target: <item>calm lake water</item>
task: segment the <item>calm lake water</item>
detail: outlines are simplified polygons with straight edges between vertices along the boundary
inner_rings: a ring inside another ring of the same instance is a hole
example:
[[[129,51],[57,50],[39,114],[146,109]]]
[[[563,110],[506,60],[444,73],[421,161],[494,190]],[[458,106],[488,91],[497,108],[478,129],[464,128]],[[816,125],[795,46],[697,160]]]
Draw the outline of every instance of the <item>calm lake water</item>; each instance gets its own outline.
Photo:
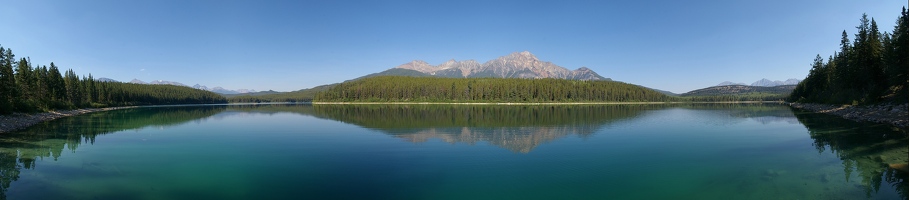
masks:
[[[473,106],[455,105],[231,105],[140,108],[94,113],[47,122],[16,133],[0,135],[0,182],[5,199],[562,199],[905,199],[909,193],[907,174],[888,169],[887,164],[909,162],[909,136],[883,125],[863,124],[824,115],[805,113],[775,104],[698,104],[694,105]]]

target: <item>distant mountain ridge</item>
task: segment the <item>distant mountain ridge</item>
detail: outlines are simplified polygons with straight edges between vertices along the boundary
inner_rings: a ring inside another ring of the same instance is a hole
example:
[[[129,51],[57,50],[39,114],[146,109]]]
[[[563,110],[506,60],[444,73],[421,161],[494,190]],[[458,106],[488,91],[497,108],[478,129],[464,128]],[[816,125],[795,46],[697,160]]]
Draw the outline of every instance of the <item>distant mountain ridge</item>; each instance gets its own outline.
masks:
[[[772,81],[765,78],[752,83],[750,86],[771,87],[777,86],[788,85],[798,85],[798,84],[801,80],[799,79],[791,78],[784,81]],[[736,83],[728,81],[725,81],[715,86],[741,85],[747,85],[744,83]]]
[[[725,85],[723,86],[716,86],[690,91],[680,95],[684,97],[691,96],[706,96],[729,95],[740,95],[754,93],[759,93],[779,95],[787,95],[792,92],[796,85],[782,85],[769,87],[759,86],[733,85]]]
[[[420,60],[415,60],[385,71],[368,75],[365,77],[388,75],[411,76],[427,76],[461,78],[485,77],[504,78],[550,78],[580,80],[611,80],[600,75],[588,68],[582,67],[575,70],[571,70],[554,64],[550,62],[542,61],[528,51],[517,52],[488,61],[482,64],[474,60],[468,60],[462,61],[450,60],[446,62],[435,66]]]
[[[725,81],[715,86],[720,86],[735,85],[747,85],[744,83],[736,83],[728,81]]]
[[[169,85],[173,85],[180,86],[189,87],[197,89],[209,91],[221,94],[235,94],[254,93],[258,91],[249,89],[245,89],[231,90],[220,87],[209,88],[205,86],[198,84],[192,85],[194,86],[189,86],[179,82],[167,81],[161,80],[157,80],[149,82],[145,82],[141,80],[137,79],[133,79],[128,83],[143,84],[148,84]],[[100,78],[98,80],[105,81],[109,81],[118,82],[112,79],[106,78]]]
[[[187,85],[177,82],[167,81],[161,80],[157,80],[150,82],[146,82],[136,79],[134,79],[130,81],[130,83],[143,84],[162,85],[166,85],[187,86]]]

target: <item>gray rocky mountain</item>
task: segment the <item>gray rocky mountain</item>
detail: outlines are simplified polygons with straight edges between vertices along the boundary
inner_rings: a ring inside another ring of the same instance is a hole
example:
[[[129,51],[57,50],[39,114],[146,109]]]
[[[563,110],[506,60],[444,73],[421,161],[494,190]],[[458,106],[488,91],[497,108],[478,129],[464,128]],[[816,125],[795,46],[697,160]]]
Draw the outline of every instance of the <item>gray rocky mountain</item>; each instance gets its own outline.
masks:
[[[120,82],[113,79],[101,77],[101,78],[96,79],[96,81],[101,82]]]
[[[488,61],[482,64],[474,60],[469,60],[461,61],[451,60],[436,66],[434,66],[424,61],[416,60],[401,65],[392,69],[403,69],[416,71],[430,76],[445,77],[486,77],[509,78],[551,78],[585,80],[611,80],[600,75],[588,68],[584,67],[574,70],[570,70],[552,63],[540,60],[529,52],[525,51],[523,52],[517,52]],[[399,74],[405,72],[397,71],[393,71]]]
[[[751,86],[770,87],[785,85],[796,85],[802,80],[792,78],[785,81],[772,81],[768,79],[764,78],[753,83],[749,85]],[[727,81],[725,81],[715,86],[739,85],[748,85],[744,83],[738,83]]]
[[[216,87],[210,88],[204,85],[196,84],[192,86],[188,86],[182,83],[178,82],[171,81],[157,80],[149,82],[145,82],[137,79],[133,79],[130,83],[141,84],[157,84],[172,85],[189,87],[202,90],[210,91],[221,94],[238,94],[256,92],[255,90],[246,89],[232,90],[227,89],[220,87]]]
[[[715,86],[719,86],[734,85],[747,85],[744,83],[736,83],[728,81],[725,81]]]
[[[797,85],[802,80],[796,79],[792,78],[794,79],[788,79],[785,81],[783,81],[781,85]]]
[[[168,81],[160,80],[156,80],[148,83],[149,84],[166,85],[186,86],[189,87],[186,85],[178,82]]]
[[[772,81],[765,78],[751,84],[751,86],[773,87],[775,86],[786,85],[796,85],[801,81],[798,79],[787,79],[786,81],[782,81],[776,80],[778,81]]]

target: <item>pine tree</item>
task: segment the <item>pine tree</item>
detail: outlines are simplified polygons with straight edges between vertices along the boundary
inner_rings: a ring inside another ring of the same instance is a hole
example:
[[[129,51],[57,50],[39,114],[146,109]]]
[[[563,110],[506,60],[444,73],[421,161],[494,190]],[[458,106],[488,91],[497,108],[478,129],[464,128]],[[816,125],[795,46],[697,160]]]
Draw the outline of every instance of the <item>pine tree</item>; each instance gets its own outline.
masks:
[[[17,64],[16,62],[16,85],[19,86],[19,97],[22,101],[19,103],[24,103],[25,100],[31,99],[32,95],[32,88],[34,88],[34,77],[32,77],[32,70],[31,63],[29,63],[27,58],[21,58]]]
[[[7,77],[12,77],[12,73],[6,73],[6,69],[5,64],[7,59],[6,54],[6,50],[0,45],[0,114],[4,114],[12,112],[13,107],[10,101],[12,98],[10,95],[11,91],[10,90],[11,85],[7,85],[7,80],[6,82]]]
[[[57,66],[51,61],[49,71],[48,80],[52,98],[56,101],[62,102],[66,101],[66,88],[64,79]]]
[[[71,70],[67,70],[64,76],[64,79],[66,87],[66,97],[68,102],[74,106],[78,107],[82,105],[82,101],[83,97],[81,93],[81,82],[76,74]]]
[[[0,47],[0,54],[3,54],[0,57],[0,113],[10,113],[16,111],[15,101],[18,97],[18,88],[16,85],[13,69],[13,66],[15,62],[15,56],[12,52],[12,50],[8,48],[4,51],[2,47]]]
[[[47,75],[47,67],[46,66],[42,67],[36,67],[33,69],[34,85],[33,83],[34,88],[33,90],[34,98],[36,101],[36,106],[38,106],[42,109],[46,109],[49,108],[49,100],[48,96]]]
[[[909,98],[909,77],[906,76],[909,74],[909,12],[904,6],[901,13],[897,20],[891,35],[890,44],[891,48],[886,48],[887,52],[887,63],[884,67],[884,73],[887,76],[888,84],[894,87],[896,93],[896,98],[906,99]]]
[[[88,102],[98,102],[98,93],[96,84],[94,79],[92,75],[90,73],[88,77],[86,80],[88,82],[87,87],[87,95],[89,98]]]
[[[867,15],[863,15],[857,28],[857,32],[851,46],[846,32],[844,30],[840,42],[840,51],[829,57],[828,62],[818,69],[820,57],[816,57],[813,67],[805,81],[799,84],[793,92],[789,100],[828,103],[853,103],[871,104],[886,101],[905,103],[909,100],[909,82],[906,78],[906,74],[909,74],[909,50],[909,24],[909,14],[904,6],[892,33],[881,33],[874,18],[868,19]]]
[[[853,65],[849,65],[851,64],[850,60],[853,50],[852,46],[850,44],[849,36],[845,30],[843,30],[841,39],[840,50],[836,64],[839,70],[834,73],[834,82],[833,87],[839,90],[847,90],[851,87],[849,83],[855,83]]]
[[[865,67],[864,71],[861,73],[865,82],[864,88],[867,92],[867,96],[866,100],[876,102],[878,97],[883,93],[882,88],[886,83],[886,79],[883,77],[882,56],[883,49],[881,39],[881,35],[876,24],[876,22],[872,17],[866,41],[865,48],[866,47],[863,64]]]

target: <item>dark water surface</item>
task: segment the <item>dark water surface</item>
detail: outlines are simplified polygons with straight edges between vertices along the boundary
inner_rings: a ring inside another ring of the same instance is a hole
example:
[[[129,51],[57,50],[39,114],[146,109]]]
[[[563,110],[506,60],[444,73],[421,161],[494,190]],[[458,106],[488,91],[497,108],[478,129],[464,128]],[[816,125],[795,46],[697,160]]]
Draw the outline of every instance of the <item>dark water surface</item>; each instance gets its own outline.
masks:
[[[909,162],[909,140],[906,133],[883,125],[857,123],[830,116],[806,113],[775,104],[701,104],[693,105],[573,105],[567,106],[363,105],[237,105],[140,108],[95,113],[50,121],[16,133],[0,135],[0,181],[3,197],[11,199],[906,199],[909,192],[906,174],[889,169],[886,164]]]

